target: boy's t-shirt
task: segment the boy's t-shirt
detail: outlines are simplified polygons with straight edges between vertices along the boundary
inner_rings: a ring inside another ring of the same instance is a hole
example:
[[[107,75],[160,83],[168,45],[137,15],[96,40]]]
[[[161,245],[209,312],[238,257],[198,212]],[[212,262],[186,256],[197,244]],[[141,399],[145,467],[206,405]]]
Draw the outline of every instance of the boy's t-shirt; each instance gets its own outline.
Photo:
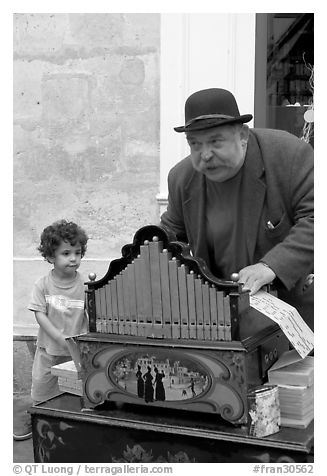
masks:
[[[84,310],[84,284],[81,275],[77,272],[75,278],[68,282],[62,283],[55,278],[52,269],[49,274],[37,280],[33,287],[31,299],[28,309],[32,311],[40,311],[46,314],[53,325],[65,335],[70,336],[86,332],[87,330],[87,322]],[[37,345],[46,349],[47,353],[51,355],[69,355],[68,349],[61,346],[57,341],[53,339],[40,327],[38,332]]]

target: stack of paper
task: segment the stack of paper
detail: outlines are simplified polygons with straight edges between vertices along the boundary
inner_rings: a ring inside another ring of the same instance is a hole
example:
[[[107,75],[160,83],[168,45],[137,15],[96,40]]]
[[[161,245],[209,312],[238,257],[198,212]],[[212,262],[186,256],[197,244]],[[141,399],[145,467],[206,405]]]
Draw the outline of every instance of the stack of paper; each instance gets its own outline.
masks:
[[[308,356],[302,360],[295,350],[292,350],[284,353],[280,358],[268,371],[268,376],[270,384],[280,384],[309,387],[313,385],[314,381],[314,357]]]
[[[314,418],[314,358],[309,356],[302,359],[295,350],[284,353],[281,357],[271,368],[268,372],[269,385],[273,384],[278,385],[281,416],[281,426],[286,426],[300,428],[306,428]]]
[[[82,380],[80,377],[80,371],[77,370],[74,361],[67,361],[67,362],[54,366],[50,369],[52,374],[58,376],[58,384],[61,391],[83,396],[83,385]]]
[[[314,418],[314,396],[313,385],[309,387],[296,386],[278,385],[281,414],[281,426],[287,426],[299,428],[306,428]]]

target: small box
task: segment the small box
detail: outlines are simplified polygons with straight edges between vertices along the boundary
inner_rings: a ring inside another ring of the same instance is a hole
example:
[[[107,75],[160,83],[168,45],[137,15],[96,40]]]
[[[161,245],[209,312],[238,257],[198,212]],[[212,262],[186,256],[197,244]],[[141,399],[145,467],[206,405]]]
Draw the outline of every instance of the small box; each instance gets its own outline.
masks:
[[[262,437],[278,432],[280,428],[280,409],[278,387],[274,385],[254,387],[248,394],[249,418],[249,436]]]
[[[73,379],[77,379],[80,378],[81,373],[77,370],[76,366],[73,360],[62,363],[51,367],[51,374],[60,377],[65,377]]]
[[[59,388],[61,391],[81,396],[83,396],[83,383],[81,379],[71,379],[62,377],[58,377],[58,384]]]
[[[51,373],[58,377],[58,384],[59,388],[62,392],[66,392],[82,396],[83,394],[83,384],[80,373],[77,369],[74,361],[68,361],[61,364],[56,365],[51,368]]]

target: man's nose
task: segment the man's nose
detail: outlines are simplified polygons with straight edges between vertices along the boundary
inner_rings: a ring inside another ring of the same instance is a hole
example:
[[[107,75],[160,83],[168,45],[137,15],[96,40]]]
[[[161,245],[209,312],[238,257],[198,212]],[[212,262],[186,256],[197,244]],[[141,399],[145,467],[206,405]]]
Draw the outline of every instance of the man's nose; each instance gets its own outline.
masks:
[[[206,146],[204,146],[201,151],[201,159],[206,162],[210,160],[211,159],[213,154],[211,148]]]

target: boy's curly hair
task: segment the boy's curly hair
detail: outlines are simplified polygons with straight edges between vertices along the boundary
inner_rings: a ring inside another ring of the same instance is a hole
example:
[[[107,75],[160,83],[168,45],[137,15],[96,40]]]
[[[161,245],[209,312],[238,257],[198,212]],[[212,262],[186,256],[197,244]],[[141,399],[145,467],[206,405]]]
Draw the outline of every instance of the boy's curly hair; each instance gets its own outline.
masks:
[[[81,246],[81,256],[83,257],[86,251],[87,245],[88,237],[83,229],[73,222],[69,222],[63,219],[55,222],[44,229],[41,235],[39,247],[37,249],[45,259],[54,257],[55,250],[58,248],[63,241],[69,242],[73,247],[78,242]]]

